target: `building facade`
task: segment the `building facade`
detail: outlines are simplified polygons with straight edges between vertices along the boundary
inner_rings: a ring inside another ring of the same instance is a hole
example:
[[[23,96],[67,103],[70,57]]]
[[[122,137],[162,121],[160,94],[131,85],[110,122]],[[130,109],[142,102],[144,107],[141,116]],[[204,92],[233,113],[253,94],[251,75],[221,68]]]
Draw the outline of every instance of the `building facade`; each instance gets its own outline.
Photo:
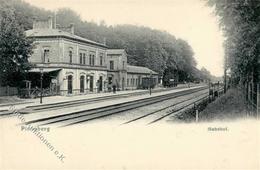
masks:
[[[103,92],[106,88],[107,73],[106,54],[107,46],[75,35],[73,25],[67,28],[70,32],[58,29],[52,25],[52,18],[46,21],[34,21],[33,28],[34,29],[26,31],[27,37],[34,40],[35,47],[29,61],[33,66],[32,70],[30,70],[31,77],[36,77],[42,71],[44,75],[43,77],[44,81],[44,88],[58,88],[61,94],[85,94],[91,92]]]
[[[115,85],[116,85],[117,89],[120,90],[125,90],[126,85],[127,73],[127,55],[124,49],[108,49],[107,52],[107,60],[108,78],[108,87],[110,90],[112,86]]]
[[[115,84],[119,90],[130,90],[143,88],[143,80],[146,79],[150,78],[154,79],[154,83],[158,84],[158,73],[157,73],[150,69],[145,67],[138,66],[134,66],[127,64],[127,54],[125,50],[123,49],[108,49],[107,51],[108,71],[108,78],[109,86],[111,86],[111,84]]]
[[[140,89],[145,88],[149,86],[147,83],[149,83],[152,79],[155,86],[159,84],[158,83],[159,74],[150,69],[145,67],[137,66],[128,65],[127,68],[127,80],[126,89],[130,89],[131,90],[136,89]]]
[[[137,89],[142,82],[142,78],[152,76],[158,79],[158,74],[150,69],[143,67],[131,66],[127,64],[127,52],[123,49],[110,49],[104,44],[92,41],[78,36],[74,34],[74,26],[72,24],[66,28],[57,28],[51,17],[47,20],[43,21],[35,20],[33,24],[33,29],[26,31],[26,36],[34,41],[34,48],[33,53],[29,60],[32,65],[32,68],[29,72],[29,78],[32,83],[32,87],[38,86],[39,88],[41,76],[43,79],[43,88],[48,88],[53,91],[58,91],[58,94],[65,95],[84,94],[110,91],[114,85],[118,90]]]

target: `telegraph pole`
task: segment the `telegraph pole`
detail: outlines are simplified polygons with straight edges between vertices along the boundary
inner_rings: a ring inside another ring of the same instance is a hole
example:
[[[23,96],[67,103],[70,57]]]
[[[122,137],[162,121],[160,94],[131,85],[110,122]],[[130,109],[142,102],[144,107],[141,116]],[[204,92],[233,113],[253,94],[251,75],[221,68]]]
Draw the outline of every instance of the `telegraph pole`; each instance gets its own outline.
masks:
[[[42,101],[43,89],[43,68],[40,68],[41,75],[40,78],[40,87],[41,85],[40,89],[41,88],[40,98],[40,102],[42,105]]]
[[[227,58],[225,54],[225,58],[224,61],[225,59],[224,64],[224,93],[226,93],[227,87],[227,79],[226,81],[227,77],[227,60],[226,62]]]
[[[150,72],[149,85],[149,91],[151,96],[151,89],[152,83],[151,85],[152,81],[151,83],[152,76],[152,72]]]

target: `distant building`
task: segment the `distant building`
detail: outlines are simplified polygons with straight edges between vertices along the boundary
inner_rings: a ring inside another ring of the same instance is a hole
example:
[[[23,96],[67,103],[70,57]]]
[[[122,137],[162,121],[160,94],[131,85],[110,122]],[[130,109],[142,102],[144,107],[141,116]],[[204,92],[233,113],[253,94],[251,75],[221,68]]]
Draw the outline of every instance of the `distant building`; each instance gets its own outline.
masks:
[[[143,86],[145,82],[144,83],[144,79],[150,78],[154,79],[155,82],[154,82],[157,86],[158,82],[159,74],[150,69],[145,67],[137,66],[128,65],[127,68],[127,83],[126,88],[129,89],[134,89],[141,88],[145,87]]]
[[[107,50],[107,56],[108,80],[108,85],[110,89],[113,86],[111,85],[116,85],[117,87],[117,89],[124,90],[125,90],[127,75],[127,55],[124,49],[111,49]]]
[[[147,68],[127,65],[127,55],[124,49],[110,49],[104,44],[92,41],[78,36],[74,34],[74,26],[72,24],[66,28],[56,28],[56,24],[54,24],[51,17],[47,20],[42,21],[38,20],[34,20],[33,29],[26,31],[27,37],[33,39],[35,47],[32,56],[28,59],[32,65],[32,69],[30,71],[29,78],[32,82],[32,87],[40,86],[40,76],[43,71],[43,87],[53,89],[51,90],[58,91],[60,95],[75,94],[84,94],[98,92],[104,92],[111,89],[114,84],[119,90],[134,89],[139,88],[143,77],[155,76],[158,80],[158,74]]]
[[[158,84],[158,73],[157,73],[150,69],[145,67],[138,66],[134,66],[127,64],[127,54],[124,49],[108,49],[107,52],[108,70],[108,80],[109,84],[116,84],[119,89],[124,90],[135,89],[142,88],[142,83],[143,78],[151,78],[155,79],[155,83]]]

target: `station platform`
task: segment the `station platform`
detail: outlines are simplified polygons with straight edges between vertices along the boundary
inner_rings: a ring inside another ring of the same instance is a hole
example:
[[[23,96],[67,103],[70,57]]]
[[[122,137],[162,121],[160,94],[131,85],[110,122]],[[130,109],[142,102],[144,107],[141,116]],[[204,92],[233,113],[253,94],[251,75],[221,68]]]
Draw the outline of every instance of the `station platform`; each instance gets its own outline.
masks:
[[[112,105],[124,103],[147,98],[163,95],[165,95],[171,93],[175,93],[179,92],[198,88],[202,87],[206,87],[201,85],[199,86],[195,86],[188,88],[183,88],[173,89],[156,93],[152,93],[152,96],[148,93],[147,93],[140,95],[136,95],[129,97],[125,97],[106,100],[90,103],[83,104],[72,106],[63,106],[62,108],[54,109],[41,110],[41,111],[36,110],[32,110],[32,112],[26,113],[25,114],[22,110],[20,113],[22,113],[24,118],[27,122],[33,121],[41,119],[50,119],[48,118],[59,116],[72,114],[78,112],[83,112],[87,110],[94,109],[102,107],[106,107]]]
[[[147,94],[149,94],[149,90],[139,90],[141,89],[137,90],[119,91],[118,91],[115,93],[112,92],[108,93],[102,93],[84,94],[80,95],[64,96],[53,96],[43,97],[42,102],[43,100],[42,104],[50,104],[62,102],[78,100],[85,99],[93,99],[101,97],[112,96],[127,94],[129,94],[141,92],[147,92]],[[35,98],[37,99],[24,99],[12,102],[0,103],[0,115],[5,113],[10,107],[11,106],[15,106],[16,109],[21,109],[30,106],[41,105],[40,102],[40,98]],[[177,87],[172,90],[176,89],[179,89],[188,88],[187,84],[181,84]],[[154,88],[156,89],[152,89],[152,91],[154,90],[167,89],[165,88]],[[191,84],[191,86],[189,87],[200,86],[202,85]]]

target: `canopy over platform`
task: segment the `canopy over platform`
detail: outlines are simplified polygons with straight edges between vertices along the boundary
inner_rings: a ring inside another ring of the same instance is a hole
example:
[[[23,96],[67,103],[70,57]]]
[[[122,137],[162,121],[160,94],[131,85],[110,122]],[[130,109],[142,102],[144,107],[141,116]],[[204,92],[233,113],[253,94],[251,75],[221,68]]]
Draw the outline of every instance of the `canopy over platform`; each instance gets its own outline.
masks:
[[[43,73],[47,73],[56,71],[60,71],[62,69],[58,68],[43,68],[42,71]],[[41,72],[40,68],[32,68],[32,69],[28,71],[31,73],[41,73]]]

